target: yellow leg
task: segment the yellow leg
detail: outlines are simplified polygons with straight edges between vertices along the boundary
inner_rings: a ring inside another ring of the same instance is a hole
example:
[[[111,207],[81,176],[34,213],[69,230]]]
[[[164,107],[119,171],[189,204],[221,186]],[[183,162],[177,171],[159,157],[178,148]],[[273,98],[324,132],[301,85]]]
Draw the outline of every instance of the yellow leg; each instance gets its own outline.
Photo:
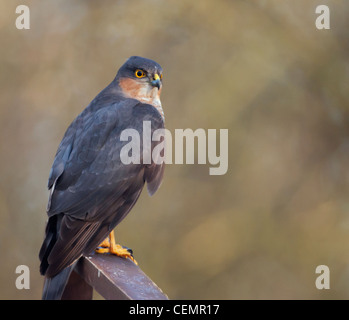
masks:
[[[137,266],[138,264],[129,251],[118,244],[116,244],[115,239],[114,231],[112,231],[109,236],[109,239],[104,240],[99,246],[103,248],[97,248],[95,251],[98,253],[109,253],[114,254],[121,257],[131,259]]]

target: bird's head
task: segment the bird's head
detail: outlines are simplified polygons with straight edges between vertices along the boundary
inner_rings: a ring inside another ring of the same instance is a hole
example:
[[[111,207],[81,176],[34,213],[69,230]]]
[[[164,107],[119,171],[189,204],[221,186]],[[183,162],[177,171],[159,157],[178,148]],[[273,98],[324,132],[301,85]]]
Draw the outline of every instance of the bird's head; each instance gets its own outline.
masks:
[[[123,94],[127,97],[136,99],[144,103],[151,104],[157,107],[161,107],[160,96],[162,85],[162,68],[158,63],[152,60],[137,56],[132,56],[122,65],[117,74],[116,78]]]

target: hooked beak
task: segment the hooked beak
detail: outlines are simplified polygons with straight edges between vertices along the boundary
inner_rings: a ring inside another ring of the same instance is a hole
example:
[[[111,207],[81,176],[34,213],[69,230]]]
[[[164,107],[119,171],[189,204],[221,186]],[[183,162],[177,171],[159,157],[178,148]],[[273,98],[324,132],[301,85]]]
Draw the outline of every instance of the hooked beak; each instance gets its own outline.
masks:
[[[161,84],[161,80],[158,74],[155,74],[152,81],[151,82],[151,83],[153,87],[157,87],[158,89],[159,90],[160,90]]]

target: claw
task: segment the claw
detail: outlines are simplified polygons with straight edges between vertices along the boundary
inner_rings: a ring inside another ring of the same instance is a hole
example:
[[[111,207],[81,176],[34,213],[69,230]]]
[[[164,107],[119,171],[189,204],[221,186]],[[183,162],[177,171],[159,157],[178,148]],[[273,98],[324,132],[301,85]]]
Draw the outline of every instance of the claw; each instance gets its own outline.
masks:
[[[109,253],[110,252],[109,248],[105,248],[99,247],[95,249],[95,252],[98,253]]]
[[[121,246],[121,245],[115,243],[115,238],[114,231],[112,231],[109,236],[109,240],[108,238],[103,241],[99,246],[99,247],[95,249],[95,252],[100,253],[107,253],[114,254],[121,257],[125,258],[129,258],[131,260],[137,265],[138,265],[137,261],[134,259],[133,254],[133,250],[125,246]]]
[[[131,255],[133,258],[133,250],[132,249],[125,246],[122,246],[122,248],[126,249]]]

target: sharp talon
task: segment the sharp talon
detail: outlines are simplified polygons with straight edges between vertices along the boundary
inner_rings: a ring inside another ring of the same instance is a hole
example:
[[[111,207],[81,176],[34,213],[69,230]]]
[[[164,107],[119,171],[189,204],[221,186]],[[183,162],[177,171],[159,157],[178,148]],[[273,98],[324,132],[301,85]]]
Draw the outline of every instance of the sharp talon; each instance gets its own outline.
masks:
[[[105,248],[99,247],[95,249],[95,252],[98,253],[108,253],[109,252],[109,248]]]
[[[122,246],[122,248],[126,249],[130,254],[133,258],[133,250],[125,246]]]
[[[119,256],[119,257],[128,258],[133,261],[137,266],[138,264],[129,250],[131,249],[127,249],[120,245],[116,244],[115,245],[115,246],[112,245],[110,249],[110,253]]]
[[[115,243],[115,238],[113,230],[109,235],[109,239],[104,240],[96,250],[95,248],[95,252],[100,253],[108,253],[116,255],[123,258],[132,260],[136,265],[138,265],[137,261],[134,259],[133,254],[133,250],[125,246],[121,246],[121,245]]]

